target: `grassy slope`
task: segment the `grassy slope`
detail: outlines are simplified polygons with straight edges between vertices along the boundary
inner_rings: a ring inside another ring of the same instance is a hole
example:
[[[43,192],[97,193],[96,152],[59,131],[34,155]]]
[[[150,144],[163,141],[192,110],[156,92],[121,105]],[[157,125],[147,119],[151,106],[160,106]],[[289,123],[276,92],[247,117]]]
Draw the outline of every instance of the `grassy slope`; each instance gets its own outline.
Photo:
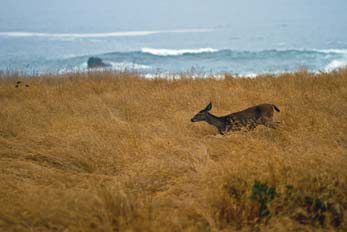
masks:
[[[139,230],[154,231],[225,231],[242,229],[246,231],[256,227],[264,231],[334,229],[347,230],[346,217],[341,214],[347,207],[347,71],[315,76],[308,73],[284,74],[276,78],[265,76],[255,79],[236,79],[227,76],[225,80],[194,80],[187,78],[174,81],[141,79],[132,74],[93,73],[58,77],[27,78],[2,75],[0,82],[0,230],[13,231],[64,231],[95,231]],[[239,110],[258,103],[274,103],[281,109],[281,113],[275,113],[275,119],[281,122],[280,129],[274,130],[260,126],[250,133],[231,133],[222,138],[217,135],[216,129],[205,123],[191,123],[190,118],[211,100],[215,106],[211,112],[220,115]],[[259,202],[251,201],[252,187],[255,179],[276,188],[277,195],[267,206],[270,212],[269,217],[259,217]],[[24,80],[31,87],[13,87],[18,79]],[[310,201],[323,203],[328,209],[320,208]]]

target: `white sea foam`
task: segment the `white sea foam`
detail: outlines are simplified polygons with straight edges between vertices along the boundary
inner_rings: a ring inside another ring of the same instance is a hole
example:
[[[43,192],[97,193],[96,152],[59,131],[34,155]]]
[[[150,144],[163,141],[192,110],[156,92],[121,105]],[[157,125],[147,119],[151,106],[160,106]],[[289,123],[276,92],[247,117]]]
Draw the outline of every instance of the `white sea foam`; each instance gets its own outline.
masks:
[[[144,73],[146,74],[142,74],[142,78],[143,77],[147,79],[159,79],[176,80],[181,79],[181,75],[179,74],[160,73],[153,74],[149,73]]]
[[[209,48],[190,49],[162,49],[148,48],[144,48],[140,50],[142,51],[141,52],[159,56],[177,56],[185,54],[189,54],[208,53],[216,52],[218,51],[217,49]]]
[[[106,60],[105,63],[112,65],[109,67],[94,68],[91,70],[96,71],[125,71],[127,70],[132,71],[139,71],[151,69],[151,66],[127,62],[110,62]],[[63,68],[58,71],[59,74],[72,73],[86,72],[90,70],[88,68],[87,62],[84,62],[72,68]]]
[[[112,65],[111,69],[122,71],[127,70],[147,70],[152,68],[151,66],[140,64],[125,62],[107,62],[110,63]]]
[[[248,73],[239,75],[240,77],[251,78],[256,78],[259,74],[251,72],[252,73]]]
[[[340,68],[342,68],[347,67],[347,60],[334,60],[330,62],[324,69],[325,72],[331,72]]]
[[[314,49],[314,51],[315,51],[323,53],[333,53],[338,54],[347,55],[347,49]]]
[[[164,30],[158,31],[160,30],[146,31],[126,31],[120,32],[98,33],[50,33],[28,32],[0,32],[0,36],[5,37],[39,37],[62,38],[91,38],[114,37],[119,37],[140,36],[144,36],[156,34],[171,33],[198,33],[209,32],[213,30],[211,29],[180,29],[176,30]]]
[[[178,80],[182,78],[183,77],[187,77],[186,75],[182,74],[166,73],[158,73],[154,74],[148,73],[142,74],[142,76],[147,79],[156,79],[156,78],[172,80]],[[223,74],[192,74],[188,75],[188,77],[192,79],[199,79],[210,78],[222,80],[225,79],[225,75]]]
[[[142,36],[154,34],[159,32],[151,31],[134,31],[132,32],[121,32],[101,33],[45,33],[25,32],[0,32],[0,36],[15,37],[43,37],[62,38],[91,38],[110,37],[131,36]]]

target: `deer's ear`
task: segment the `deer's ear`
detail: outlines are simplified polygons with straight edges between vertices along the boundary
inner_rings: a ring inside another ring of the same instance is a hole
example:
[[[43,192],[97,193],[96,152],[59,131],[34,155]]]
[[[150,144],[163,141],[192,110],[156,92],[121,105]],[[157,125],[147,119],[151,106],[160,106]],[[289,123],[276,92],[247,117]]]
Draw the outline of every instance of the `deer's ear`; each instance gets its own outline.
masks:
[[[212,108],[212,103],[211,102],[206,106],[205,111],[210,111]]]

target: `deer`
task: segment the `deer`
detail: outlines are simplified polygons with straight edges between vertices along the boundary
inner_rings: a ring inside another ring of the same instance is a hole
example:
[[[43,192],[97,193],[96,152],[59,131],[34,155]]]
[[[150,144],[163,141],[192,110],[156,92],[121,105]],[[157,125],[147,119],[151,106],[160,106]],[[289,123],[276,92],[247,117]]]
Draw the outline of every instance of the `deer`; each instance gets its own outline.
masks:
[[[244,127],[247,131],[255,129],[259,125],[263,125],[270,128],[275,129],[278,127],[279,122],[273,122],[273,115],[274,111],[280,112],[279,108],[272,104],[262,104],[253,106],[238,112],[236,112],[223,116],[218,117],[214,115],[209,112],[212,108],[212,103],[210,102],[207,106],[191,118],[191,122],[205,121],[211,125],[217,128],[220,134],[223,135],[227,132],[232,131],[241,131]]]

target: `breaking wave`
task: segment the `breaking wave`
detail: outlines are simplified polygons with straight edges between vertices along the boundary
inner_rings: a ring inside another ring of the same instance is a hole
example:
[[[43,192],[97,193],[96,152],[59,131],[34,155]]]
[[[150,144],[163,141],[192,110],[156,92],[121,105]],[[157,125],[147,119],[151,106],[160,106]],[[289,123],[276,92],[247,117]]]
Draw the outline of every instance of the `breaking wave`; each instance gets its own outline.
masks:
[[[143,53],[148,53],[153,55],[162,56],[176,56],[188,54],[211,53],[220,51],[218,49],[208,48],[190,49],[162,49],[148,48],[144,48],[140,50]]]
[[[347,49],[317,49],[313,51],[315,51],[325,53],[329,53],[327,54],[331,53],[338,54],[347,55]]]
[[[344,60],[334,60],[329,63],[324,69],[325,72],[331,72],[338,69],[342,68],[347,67],[347,58]]]
[[[285,72],[294,72],[303,68],[313,72],[331,72],[338,69],[347,67],[347,50],[341,49],[333,49],[321,50],[315,49],[307,50],[303,49],[285,50],[269,50],[249,51],[208,48],[182,49],[173,49],[143,48],[136,51],[120,52],[116,52],[92,55],[101,58],[105,63],[109,63],[111,66],[107,68],[103,68],[100,70],[131,71],[139,72],[148,75],[153,75],[164,74],[162,75],[185,73],[202,76],[207,75],[219,75],[225,73],[231,73],[236,74],[241,77],[248,77],[253,78],[258,75],[267,73],[274,74]],[[27,61],[20,63],[16,66],[12,65],[10,68],[14,70],[29,71],[33,70],[41,73],[68,72],[84,71],[88,70],[86,62],[90,55],[78,56],[70,55],[57,60],[46,60],[34,61],[30,63]],[[4,64],[2,68],[0,63],[0,70],[11,70]]]
[[[67,38],[92,38],[115,37],[120,37],[141,36],[145,36],[157,34],[172,33],[200,33],[213,31],[210,29],[179,29],[177,30],[164,30],[142,31],[127,31],[119,32],[97,33],[51,33],[29,32],[0,32],[0,36],[5,37],[34,37]]]
[[[93,71],[127,71],[125,70],[134,71],[140,71],[149,70],[152,68],[150,67],[151,66],[134,63],[128,62],[115,62],[105,61],[105,63],[107,63],[111,65],[110,67],[94,68]],[[61,74],[68,73],[85,72],[89,71],[88,67],[87,62],[83,62],[73,67],[68,68],[64,68],[58,69],[58,73]]]

